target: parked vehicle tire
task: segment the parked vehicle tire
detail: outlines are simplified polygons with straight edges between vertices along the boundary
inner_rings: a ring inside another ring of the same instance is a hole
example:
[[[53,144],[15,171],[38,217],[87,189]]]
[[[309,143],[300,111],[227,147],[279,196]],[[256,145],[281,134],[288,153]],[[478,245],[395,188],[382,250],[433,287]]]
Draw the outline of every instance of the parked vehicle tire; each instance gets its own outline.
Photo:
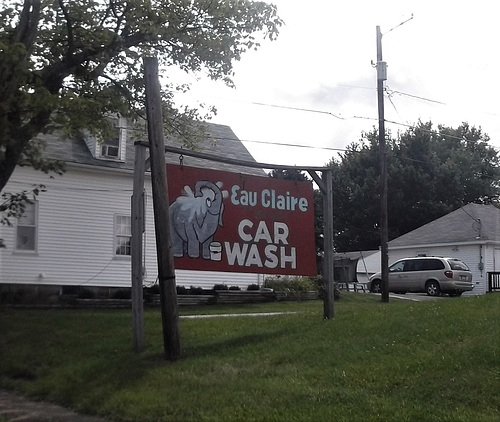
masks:
[[[427,282],[425,287],[427,295],[432,296],[440,296],[441,292],[441,290],[438,282],[433,280],[431,280]]]
[[[454,291],[449,291],[448,293],[450,297],[457,297],[461,296],[463,292],[458,290],[452,290]]]
[[[370,291],[373,293],[381,293],[381,280],[375,279],[377,280],[373,280],[370,287]]]

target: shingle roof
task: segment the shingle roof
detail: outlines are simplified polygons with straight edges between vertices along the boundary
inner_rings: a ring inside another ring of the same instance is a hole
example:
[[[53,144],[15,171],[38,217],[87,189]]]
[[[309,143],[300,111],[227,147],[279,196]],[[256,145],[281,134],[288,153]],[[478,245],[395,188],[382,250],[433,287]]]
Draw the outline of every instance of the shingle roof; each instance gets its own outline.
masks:
[[[470,203],[448,214],[412,231],[389,242],[390,247],[430,244],[456,243],[483,240],[500,241],[500,209],[492,205],[488,205],[474,204]]]
[[[64,137],[57,133],[45,135],[41,138],[46,145],[45,155],[50,158],[59,160],[69,163],[81,164],[99,167],[133,170],[135,147],[131,129],[127,132],[126,161],[98,159],[92,155],[84,139],[76,139]],[[197,144],[197,151],[251,162],[255,162],[255,160],[243,144],[237,137],[229,126],[210,123],[205,123],[206,140]],[[240,166],[210,161],[185,155],[183,159],[183,164],[188,166],[201,167],[254,175],[265,176],[265,172],[261,169]],[[170,163],[179,163],[179,154],[166,153],[166,161]],[[166,137],[166,145],[181,147],[182,143],[178,140]]]

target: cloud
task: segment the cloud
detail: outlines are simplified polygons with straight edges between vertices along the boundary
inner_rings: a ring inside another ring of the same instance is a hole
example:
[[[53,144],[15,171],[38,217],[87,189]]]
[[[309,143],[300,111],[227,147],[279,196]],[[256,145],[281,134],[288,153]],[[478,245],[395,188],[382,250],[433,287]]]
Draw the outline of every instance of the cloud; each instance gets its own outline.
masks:
[[[376,25],[382,28],[383,59],[388,63],[387,95],[385,101],[386,128],[394,133],[419,120],[458,127],[464,120],[484,130],[500,150],[500,120],[498,114],[500,51],[497,45],[500,35],[496,2],[477,0],[473,4],[422,0],[418,2],[355,0],[340,3],[329,0],[310,0],[306,2],[275,0],[280,15],[286,22],[277,41],[264,43],[259,50],[248,53],[235,66],[236,91],[205,80],[195,83],[191,98],[218,106],[219,112],[215,122],[230,125],[243,140],[289,144],[293,143],[330,148],[341,148],[359,139],[363,131],[370,131],[376,126],[378,117],[376,83],[376,72],[370,62],[376,58]],[[335,153],[330,150],[279,147],[248,142],[249,149],[260,157],[287,163],[324,164]],[[400,26],[413,14],[414,18]],[[321,112],[333,113],[341,119]]]

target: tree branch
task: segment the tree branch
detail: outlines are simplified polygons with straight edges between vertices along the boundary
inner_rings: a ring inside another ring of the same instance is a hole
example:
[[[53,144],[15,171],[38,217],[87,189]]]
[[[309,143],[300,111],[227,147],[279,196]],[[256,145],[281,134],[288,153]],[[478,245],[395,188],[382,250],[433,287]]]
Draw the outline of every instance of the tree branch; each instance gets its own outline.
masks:
[[[30,50],[33,44],[37,31],[40,15],[41,0],[25,0],[21,14],[19,23],[14,34],[13,39],[13,43],[22,43],[25,47],[27,51]]]
[[[66,7],[63,2],[63,0],[58,0],[59,6],[66,20],[66,26],[68,33],[68,46],[67,57],[71,56],[74,51],[74,38],[72,24],[72,20]]]

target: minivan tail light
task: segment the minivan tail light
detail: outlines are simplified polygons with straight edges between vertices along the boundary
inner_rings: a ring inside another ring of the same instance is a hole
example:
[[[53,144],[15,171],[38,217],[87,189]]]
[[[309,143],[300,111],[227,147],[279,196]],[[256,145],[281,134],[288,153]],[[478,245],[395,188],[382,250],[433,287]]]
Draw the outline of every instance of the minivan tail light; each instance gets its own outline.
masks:
[[[450,278],[451,280],[453,277],[453,272],[451,271],[445,271],[444,273],[446,277]]]

